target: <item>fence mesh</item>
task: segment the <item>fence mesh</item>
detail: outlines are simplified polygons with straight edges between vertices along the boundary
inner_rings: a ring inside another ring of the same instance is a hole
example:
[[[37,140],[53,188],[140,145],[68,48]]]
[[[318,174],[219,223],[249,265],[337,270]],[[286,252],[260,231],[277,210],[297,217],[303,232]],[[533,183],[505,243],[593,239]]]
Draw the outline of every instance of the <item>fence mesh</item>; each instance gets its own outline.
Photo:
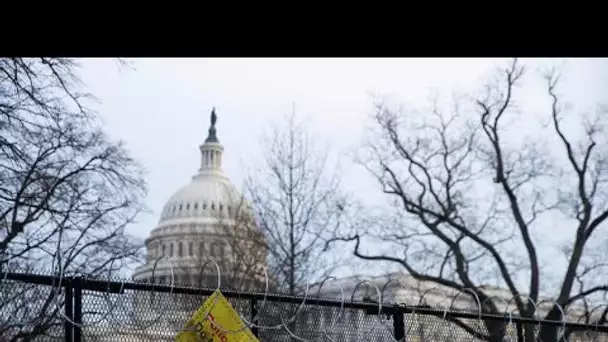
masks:
[[[191,290],[187,293],[178,293],[184,289],[175,288],[169,292],[150,291],[132,283],[108,282],[106,288],[102,284],[94,289],[65,281],[60,286],[56,278],[46,277],[44,281],[29,275],[21,275],[19,280],[4,279],[0,284],[0,340],[9,342],[18,341],[62,342],[67,341],[129,342],[152,341],[172,341],[192,315],[208,297],[211,291]],[[489,318],[485,316],[481,319],[473,312],[437,310],[396,306],[385,305],[382,312],[378,314],[378,304],[362,304],[357,307],[350,307],[342,301],[325,301],[318,303],[295,301],[293,297],[277,296],[264,300],[265,295],[237,294],[227,295],[229,301],[239,314],[249,320],[257,314],[259,329],[252,328],[260,341],[393,341],[402,334],[401,341],[545,341],[541,330],[553,327],[554,334],[551,341],[608,341],[606,326],[575,324],[571,322],[559,324],[537,320],[523,323],[514,317]],[[75,325],[69,322],[74,320],[82,323]]]

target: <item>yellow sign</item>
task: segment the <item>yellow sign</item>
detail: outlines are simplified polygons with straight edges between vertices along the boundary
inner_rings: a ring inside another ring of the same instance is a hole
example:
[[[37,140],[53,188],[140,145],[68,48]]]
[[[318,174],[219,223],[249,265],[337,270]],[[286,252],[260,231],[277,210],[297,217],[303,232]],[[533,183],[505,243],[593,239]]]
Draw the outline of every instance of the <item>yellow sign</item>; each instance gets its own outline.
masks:
[[[183,330],[178,333],[175,339],[176,342],[259,342],[249,328],[243,329],[245,324],[236,311],[219,290],[216,290],[202,305],[194,314],[188,322]],[[209,321],[213,321],[216,325],[213,324]],[[207,317],[204,316],[208,313]]]

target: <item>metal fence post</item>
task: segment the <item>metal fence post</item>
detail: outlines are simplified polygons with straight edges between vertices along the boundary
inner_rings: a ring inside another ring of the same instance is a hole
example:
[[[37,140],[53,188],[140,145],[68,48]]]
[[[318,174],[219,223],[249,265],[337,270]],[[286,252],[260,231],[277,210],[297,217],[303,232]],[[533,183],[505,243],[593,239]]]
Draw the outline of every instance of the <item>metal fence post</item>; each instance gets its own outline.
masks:
[[[74,342],[81,342],[81,334],[82,312],[82,280],[80,277],[76,277],[73,279],[74,293],[73,299],[74,303],[74,318],[73,320],[75,324],[74,327]]]
[[[65,315],[68,319],[73,320],[73,293],[71,285],[69,279],[63,279],[64,285],[64,293],[65,297],[64,304],[64,311]],[[69,320],[64,320],[64,326],[65,342],[73,342],[73,335],[72,324]]]
[[[251,299],[250,302],[250,319],[252,322],[252,323],[257,325],[257,322],[252,321],[256,318],[256,317],[258,314],[257,307],[257,303],[256,299]],[[252,326],[252,328],[251,330],[254,335],[254,336],[259,337],[258,333],[258,329],[257,326]]]
[[[404,319],[404,315],[403,310],[399,309],[396,309],[396,311],[393,315],[394,337],[397,341],[402,340],[404,340],[405,336]]]
[[[519,342],[523,342],[524,340],[524,336],[523,327],[521,322],[516,322],[517,337],[517,341]]]

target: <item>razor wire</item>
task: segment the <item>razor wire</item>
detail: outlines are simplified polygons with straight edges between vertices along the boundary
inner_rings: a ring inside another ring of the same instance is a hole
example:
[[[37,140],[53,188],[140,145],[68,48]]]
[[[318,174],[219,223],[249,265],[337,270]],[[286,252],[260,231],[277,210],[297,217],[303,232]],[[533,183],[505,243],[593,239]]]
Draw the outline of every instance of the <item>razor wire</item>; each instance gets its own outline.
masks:
[[[381,288],[373,279],[365,278],[352,284],[349,302],[345,287],[334,277],[327,277],[317,285],[316,296],[310,296],[311,284],[306,284],[303,295],[296,297],[270,293],[268,270],[264,268],[264,293],[258,294],[261,302],[255,313],[246,316],[237,305],[236,311],[243,323],[240,328],[232,329],[223,326],[209,317],[218,302],[217,296],[203,314],[203,320],[208,321],[216,330],[226,334],[232,334],[255,328],[259,335],[274,335],[281,340],[289,339],[305,342],[328,341],[387,341],[391,342],[420,341],[487,341],[499,335],[501,341],[519,341],[508,330],[516,320],[523,320],[520,325],[532,330],[527,342],[543,341],[541,331],[548,326],[555,331],[555,341],[608,341],[608,326],[606,322],[607,304],[597,305],[587,313],[587,323],[581,324],[582,315],[575,318],[557,302],[549,299],[534,301],[525,294],[506,299],[499,296],[487,297],[482,301],[474,289],[464,288],[451,295],[437,287],[431,287],[421,292],[415,305],[387,300],[386,291],[390,283],[396,282],[396,290],[415,291],[397,280],[388,280]],[[109,272],[107,279],[94,279],[108,284],[101,295],[107,309],[95,320],[83,322],[68,316],[61,308],[60,298],[63,287],[70,276],[61,267],[61,253],[55,253],[53,260],[50,302],[57,310],[60,319],[84,331],[99,329],[108,329],[116,335],[123,337],[140,332],[148,332],[159,326],[172,326],[175,314],[181,315],[181,326],[171,330],[173,335],[185,330],[191,314],[181,312],[179,308],[162,307],[162,302],[156,298],[161,294],[155,288],[162,285],[152,282],[149,290],[136,290],[136,294],[147,293],[148,307],[152,312],[154,318],[147,320],[137,313],[138,307],[132,306],[129,323],[124,316],[125,312],[118,312],[119,304],[128,301],[123,294],[127,283],[124,279],[118,282],[118,294],[110,292],[111,284],[116,285]],[[270,296],[292,299],[284,302],[275,298],[271,302],[293,304],[297,302],[295,312],[290,315],[279,314],[277,324],[266,324],[262,321],[264,309],[268,307]],[[302,319],[307,306],[315,306],[314,302],[320,299],[326,301],[331,313],[328,324],[311,323]],[[168,291],[163,291],[161,296],[171,298],[179,294],[180,287],[176,286],[174,265],[169,258],[160,257],[154,260],[151,271],[153,281],[159,264],[168,265],[170,277]],[[16,283],[9,279],[9,274],[16,274],[6,258],[8,251],[4,251],[0,262],[3,266],[0,282],[0,305],[8,299],[9,292],[4,287]],[[524,317],[514,315],[516,309],[510,309],[511,305],[522,298],[533,307],[532,316]],[[207,260],[200,269],[201,280],[208,265],[214,266],[217,279],[215,291],[222,291],[222,273],[220,265],[215,260]],[[322,298],[322,288],[333,279],[341,295],[339,300]],[[365,286],[371,287],[376,298],[375,302],[356,300],[358,290]],[[547,304],[559,313],[560,321],[543,320],[542,305]],[[39,323],[44,317],[41,313],[32,319],[10,322],[14,325],[29,326]],[[493,335],[483,329],[490,320],[498,321],[502,331]],[[460,310],[453,307],[460,298],[465,298],[465,302],[473,305],[475,309]],[[429,303],[428,296],[434,291],[443,298],[436,303]],[[362,317],[370,317],[374,321],[368,326],[361,326]],[[395,324],[404,325],[400,336],[396,336]],[[394,312],[400,312],[403,317],[401,322],[396,322]],[[494,312],[485,311],[488,302],[493,302]],[[361,308],[353,309],[357,303],[366,305],[366,310]],[[205,297],[209,290],[201,287],[201,296]],[[349,327],[354,336],[343,338],[348,331]],[[467,324],[472,327],[473,333],[462,327]],[[309,337],[304,334],[312,330],[316,336]],[[393,326],[387,323],[389,315],[393,320]],[[598,310],[603,312],[597,317],[592,317]],[[348,309],[356,315],[345,315]],[[412,325],[405,330],[406,321]],[[387,314],[385,309],[391,309],[392,314]],[[241,295],[252,294],[242,290]],[[577,328],[568,328],[575,323]],[[504,305],[502,311],[498,301]],[[114,341],[122,341],[118,336]],[[85,281],[92,279],[81,277]],[[110,297],[118,295],[114,300]]]

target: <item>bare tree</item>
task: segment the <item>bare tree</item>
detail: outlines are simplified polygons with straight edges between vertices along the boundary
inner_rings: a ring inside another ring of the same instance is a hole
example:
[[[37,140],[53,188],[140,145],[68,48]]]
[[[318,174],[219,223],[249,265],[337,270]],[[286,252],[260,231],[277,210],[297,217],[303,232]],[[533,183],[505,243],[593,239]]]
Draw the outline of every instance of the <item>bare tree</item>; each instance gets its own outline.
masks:
[[[125,228],[143,208],[142,200],[146,190],[141,167],[129,156],[122,143],[109,140],[100,128],[96,113],[86,106],[88,95],[81,91],[77,61],[63,58],[1,58],[0,66],[0,271],[53,270],[53,274],[77,274],[91,276],[106,275],[141,257],[142,243],[125,233]],[[63,323],[58,316],[59,310],[63,310],[63,295],[59,288],[26,287],[5,280],[1,285],[5,294],[0,301],[0,312],[6,313],[0,322],[0,335],[4,341],[29,340],[41,335],[48,335]]]
[[[319,150],[309,136],[304,124],[297,122],[294,112],[279,125],[275,125],[269,134],[264,135],[264,165],[249,176],[246,187],[246,194],[251,200],[256,221],[264,235],[264,239],[257,239],[268,253],[268,266],[274,282],[280,287],[285,287],[290,295],[304,290],[305,285],[324,279],[336,266],[323,251],[325,240],[338,229],[346,206],[339,188],[339,178],[328,167],[328,150]]]
[[[455,291],[470,289],[478,296],[484,312],[497,313],[504,311],[504,303],[495,300],[483,285],[493,279],[499,287],[507,288],[519,314],[531,318],[535,313],[534,304],[544,300],[541,295],[551,283],[539,256],[539,248],[548,247],[538,235],[540,226],[548,233],[552,227],[548,220],[558,217],[563,224],[571,226],[572,238],[564,249],[567,262],[560,279],[557,294],[545,314],[545,319],[562,320],[558,305],[567,310],[575,302],[608,290],[605,262],[599,263],[591,250],[606,238],[599,232],[608,217],[608,146],[603,128],[608,117],[605,107],[593,115],[573,115],[557,93],[558,74],[554,71],[547,73],[545,83],[550,108],[544,130],[526,134],[526,127],[517,126],[522,110],[515,101],[525,68],[515,61],[487,84],[482,95],[457,100],[454,108],[444,111],[436,101],[428,112],[420,113],[396,110],[380,102],[374,116],[375,132],[366,149],[367,157],[362,163],[376,179],[384,194],[393,200],[394,215],[359,222],[366,230],[333,239],[354,242],[354,255],[362,259],[397,264],[416,279]],[[484,330],[457,320],[458,325],[480,338],[490,341],[500,341],[505,331],[505,323],[486,321]],[[556,328],[544,325],[539,333],[542,341],[555,341],[559,336]],[[377,241],[392,248],[364,250],[364,246]],[[526,341],[534,341],[533,331],[528,327],[525,332]],[[581,287],[573,288],[577,280]],[[579,133],[574,127],[582,127]],[[605,322],[603,314],[600,323]]]
[[[265,283],[271,279],[266,279],[264,267],[266,267],[268,258],[268,251],[265,237],[262,231],[256,226],[252,208],[248,204],[243,195],[241,198],[229,208],[226,211],[219,219],[218,230],[223,237],[219,240],[222,244],[223,266],[228,281],[234,289],[250,291],[264,291]],[[269,287],[275,284],[269,283]]]

